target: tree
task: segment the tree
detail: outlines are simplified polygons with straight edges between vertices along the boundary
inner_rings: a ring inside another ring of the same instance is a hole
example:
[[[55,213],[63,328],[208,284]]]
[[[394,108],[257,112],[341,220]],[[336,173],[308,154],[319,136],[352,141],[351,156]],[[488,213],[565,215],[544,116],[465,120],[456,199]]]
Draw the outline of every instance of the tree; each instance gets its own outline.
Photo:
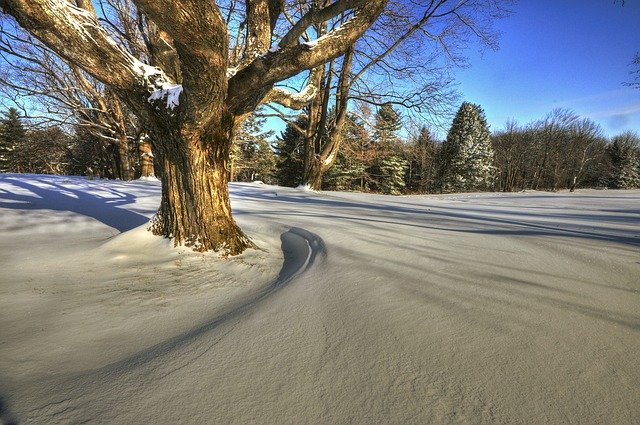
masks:
[[[303,156],[304,132],[300,127],[305,125],[305,120],[301,118],[295,123],[289,123],[277,140],[274,146],[275,152],[278,158],[276,166],[276,179],[281,186],[295,187],[300,184],[303,170]]]
[[[482,108],[478,105],[467,102],[463,102],[454,119],[445,141],[442,146],[442,150],[440,174],[441,188],[442,192],[487,190],[493,187],[495,169],[493,165],[493,150],[491,145],[489,129]]]
[[[17,109],[10,108],[5,114],[5,118],[0,121],[0,172],[18,171],[15,165],[15,149],[26,142],[26,131],[22,123]]]
[[[105,145],[104,150],[113,156],[113,173],[108,177],[129,180],[134,179],[134,168],[132,158],[136,153],[132,147],[134,138],[131,134],[136,125],[134,116],[127,112],[126,108],[114,93],[73,64],[68,64],[48,48],[16,26],[5,22],[0,28],[0,69],[3,75],[0,80],[4,94],[22,109],[26,111],[33,120],[43,124],[54,122],[63,125],[73,124],[85,128],[84,134],[93,136],[87,139]]]
[[[371,143],[369,133],[363,122],[353,113],[348,115],[341,136],[342,143],[338,153],[334,164],[323,177],[323,187],[332,190],[348,191],[353,190],[365,190],[365,170],[371,165],[373,160],[372,151],[370,148]]]
[[[23,142],[17,145],[13,153],[12,162],[12,166],[15,171],[23,173],[52,174],[63,174],[67,172],[69,168],[69,150],[70,140],[69,136],[56,125],[54,125],[44,128],[39,128],[30,130]]]
[[[268,183],[272,183],[273,175],[275,171],[276,159],[275,155],[271,148],[267,139],[273,135],[273,131],[262,132],[261,130],[264,123],[264,119],[260,119],[252,113],[243,123],[241,127],[236,133],[234,144],[232,150],[230,168],[230,181],[246,181],[250,182],[257,179]]]
[[[401,117],[391,104],[383,104],[376,112],[374,127],[373,142],[371,146],[374,150],[375,158],[372,164],[367,170],[372,188],[383,193],[392,194],[399,194],[404,187],[404,175],[408,164],[402,158],[402,148],[400,139],[397,133],[402,126]]]
[[[437,143],[434,136],[427,127],[422,126],[407,148],[408,152],[408,174],[406,178],[408,189],[415,192],[424,193],[434,190],[435,165],[435,157],[437,149]]]
[[[408,165],[406,160],[397,155],[393,155],[380,158],[378,165],[380,175],[379,186],[380,191],[385,194],[396,195],[400,195],[405,186],[405,176]]]
[[[284,2],[276,0],[248,0],[236,27],[230,19],[242,10],[221,5],[228,11],[226,19],[219,4],[191,0],[132,0],[141,13],[158,28],[160,43],[156,43],[158,54],[152,55],[148,64],[142,62],[115,40],[102,25],[91,1],[31,0],[0,0],[0,8],[15,18],[20,25],[69,62],[83,69],[112,90],[148,127],[154,150],[162,166],[162,203],[150,226],[153,232],[200,251],[218,250],[228,254],[238,254],[253,245],[232,218],[227,181],[227,171],[234,130],[245,115],[254,110],[261,102],[274,101],[289,105],[303,103],[313,88],[302,94],[293,93],[274,85],[307,69],[313,69],[340,55],[362,35],[383,10],[387,0],[339,0],[319,5],[302,1],[284,15]],[[343,25],[338,24],[322,37],[301,44],[300,38],[310,26],[339,16],[351,16]],[[243,21],[244,43],[237,61],[232,64],[234,47],[230,42],[229,28],[239,28]],[[277,45],[271,45],[274,39],[280,40]]]
[[[632,132],[627,132],[613,138],[612,142],[606,149],[606,153],[611,165],[609,171],[608,186],[617,189],[627,189],[640,187],[640,136]]]
[[[402,128],[402,122],[400,116],[391,103],[386,103],[379,108],[376,115],[374,130],[374,139],[382,149],[388,149],[398,142],[397,132]]]
[[[306,134],[304,184],[319,190],[322,175],[332,167],[337,158],[342,141],[341,137],[349,101],[354,100],[378,106],[391,103],[437,122],[444,115],[448,116],[450,108],[457,99],[449,72],[450,67],[466,63],[460,49],[475,36],[487,47],[497,48],[496,36],[491,27],[493,20],[507,15],[508,0],[452,1],[444,0],[436,2],[391,2],[379,20],[339,60],[331,61],[326,68],[317,69],[314,77],[321,88],[309,108]],[[328,116],[330,109],[336,118],[331,121]],[[329,108],[331,99],[335,99],[333,108]]]

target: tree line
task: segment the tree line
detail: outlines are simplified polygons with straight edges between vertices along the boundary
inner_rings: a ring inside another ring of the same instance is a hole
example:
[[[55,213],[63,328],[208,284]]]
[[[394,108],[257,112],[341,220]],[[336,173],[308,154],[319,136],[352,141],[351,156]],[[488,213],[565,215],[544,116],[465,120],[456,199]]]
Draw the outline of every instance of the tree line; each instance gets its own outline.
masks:
[[[55,123],[35,125],[27,120],[22,119],[16,108],[9,108],[0,115],[0,172],[79,175],[95,178],[130,180],[136,178],[154,176],[153,156],[150,144],[144,134],[135,139],[128,137],[125,144],[112,143],[95,135],[79,125],[65,126]]]
[[[640,137],[632,132],[622,133],[608,140],[598,125],[567,110],[554,110],[542,119],[525,125],[509,122],[505,129],[490,133],[482,107],[464,101],[455,117],[445,140],[441,141],[424,125],[409,136],[402,136],[404,124],[401,115],[391,104],[383,104],[374,115],[368,107],[347,114],[340,138],[343,143],[321,177],[321,188],[327,190],[372,192],[388,194],[450,193],[467,191],[572,190],[583,187],[640,188]],[[0,122],[0,172],[15,172],[84,175],[94,178],[126,179],[122,174],[121,157],[127,157],[133,178],[154,175],[153,156],[145,138],[129,141],[126,155],[121,155],[121,146],[95,139],[80,127],[65,131],[61,125],[33,126],[23,122],[15,108],[9,108]],[[306,120],[302,118],[290,124],[273,141],[274,131],[263,131],[265,119],[253,114],[245,120],[235,136],[227,172],[230,181],[256,181],[293,187],[305,185],[304,152]]]
[[[445,193],[470,191],[573,190],[577,188],[615,188],[626,189],[640,187],[640,135],[627,131],[608,140],[598,125],[567,110],[556,109],[540,120],[524,125],[512,121],[503,129],[490,133],[482,107],[464,101],[455,116],[445,140],[440,141],[428,127],[422,126],[410,136],[401,137],[403,124],[401,116],[391,104],[380,106],[371,121],[365,113],[349,113],[341,135],[342,145],[331,165],[321,177],[321,188],[327,190],[358,191],[391,194]],[[240,181],[261,180],[268,183],[294,187],[305,184],[304,156],[305,120],[301,118],[296,122],[288,125],[273,144],[273,151],[268,149],[268,133],[256,133],[242,142],[244,155],[235,162],[248,173],[234,177]]]

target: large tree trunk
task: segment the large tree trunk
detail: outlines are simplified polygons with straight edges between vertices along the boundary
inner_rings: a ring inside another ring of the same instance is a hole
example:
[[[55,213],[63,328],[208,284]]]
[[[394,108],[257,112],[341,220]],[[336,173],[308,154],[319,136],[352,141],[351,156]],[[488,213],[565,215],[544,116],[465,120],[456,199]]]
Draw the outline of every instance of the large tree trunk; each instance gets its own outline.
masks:
[[[173,139],[165,134],[163,139],[154,134],[152,139],[162,150],[162,195],[161,204],[158,212],[152,221],[151,228],[154,234],[174,239],[174,245],[184,245],[199,251],[213,250],[235,255],[254,245],[240,229],[232,217],[227,177],[227,167],[231,139],[223,140],[212,140],[213,136],[205,134],[198,130],[192,131],[184,130]]]

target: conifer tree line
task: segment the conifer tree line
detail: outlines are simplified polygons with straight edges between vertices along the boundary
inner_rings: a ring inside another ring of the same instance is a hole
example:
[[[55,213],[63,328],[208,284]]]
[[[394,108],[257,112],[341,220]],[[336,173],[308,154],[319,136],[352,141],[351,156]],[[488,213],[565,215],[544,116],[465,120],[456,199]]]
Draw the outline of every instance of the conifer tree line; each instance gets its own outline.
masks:
[[[374,114],[366,108],[358,114],[349,112],[342,134],[342,145],[332,166],[322,179],[322,190],[357,191],[396,195],[403,194],[467,192],[482,191],[556,190],[594,187],[618,189],[640,188],[640,135],[628,131],[607,140],[596,123],[565,110],[555,110],[542,119],[525,125],[509,122],[505,129],[490,133],[482,107],[465,101],[458,109],[445,140],[439,140],[426,125],[408,137],[400,112],[390,104],[381,105]],[[67,129],[60,125],[34,126],[23,120],[15,108],[10,108],[3,113],[0,122],[0,172],[63,174],[84,175],[97,178],[119,178],[116,146],[97,140],[80,127]],[[274,131],[264,131],[265,119],[251,114],[237,133],[231,154],[229,177],[231,181],[250,182],[255,181],[293,187],[301,184],[304,172],[304,134],[299,130],[307,124],[301,117],[274,138]],[[153,174],[152,154],[141,150],[139,146],[145,140],[130,140],[130,159],[134,178]]]

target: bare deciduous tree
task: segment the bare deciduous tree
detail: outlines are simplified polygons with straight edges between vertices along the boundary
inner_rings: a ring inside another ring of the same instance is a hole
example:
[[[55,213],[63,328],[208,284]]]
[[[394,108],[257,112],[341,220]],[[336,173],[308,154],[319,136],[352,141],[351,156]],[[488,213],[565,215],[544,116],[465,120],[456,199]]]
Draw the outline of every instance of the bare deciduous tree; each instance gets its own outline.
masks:
[[[460,50],[474,37],[491,48],[497,47],[497,36],[492,30],[493,19],[505,16],[510,0],[486,0],[456,1],[442,0],[436,1],[391,2],[379,20],[341,58],[315,70],[311,77],[320,88],[307,110],[307,126],[305,130],[305,164],[302,184],[319,191],[323,174],[332,167],[340,147],[349,100],[380,106],[393,104],[435,121],[445,117],[457,98],[451,86],[453,80],[448,71],[449,65],[462,65],[466,62]],[[319,34],[334,22],[329,22],[315,28]]]
[[[387,0],[337,0],[319,8],[308,2],[300,2],[300,13],[285,13],[284,2],[277,0],[246,0],[244,25],[246,42],[238,63],[231,68],[229,22],[222,13],[232,5],[194,0],[133,0],[136,7],[157,29],[164,46],[153,67],[139,60],[105,30],[90,0],[0,0],[0,8],[14,17],[19,24],[70,63],[78,66],[106,85],[147,124],[154,149],[162,164],[162,193],[161,206],[152,223],[152,231],[197,250],[219,250],[229,254],[238,254],[253,244],[236,225],[231,213],[226,172],[234,129],[241,118],[267,99],[281,102],[296,100],[296,93],[274,88],[275,83],[291,77],[306,69],[312,69],[340,55],[362,35],[383,10]],[[333,28],[324,35],[309,42],[301,42],[301,35],[313,25],[339,15],[349,16],[344,23]],[[273,45],[276,25],[287,26],[287,31]]]

